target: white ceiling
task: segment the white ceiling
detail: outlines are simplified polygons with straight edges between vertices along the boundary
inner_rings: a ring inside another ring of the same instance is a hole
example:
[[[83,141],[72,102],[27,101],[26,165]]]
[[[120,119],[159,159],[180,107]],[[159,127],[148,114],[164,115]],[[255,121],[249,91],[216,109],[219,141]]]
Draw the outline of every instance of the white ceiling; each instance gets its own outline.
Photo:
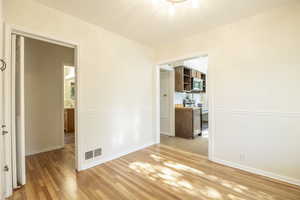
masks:
[[[130,39],[138,41],[147,45],[154,46],[158,45],[167,40],[174,40],[194,35],[212,28],[219,25],[230,23],[244,17],[254,15],[265,10],[295,1],[296,0],[200,0],[199,8],[191,8],[188,4],[177,5],[175,16],[169,16],[168,7],[164,4],[164,0],[155,0],[160,3],[156,6],[153,5],[152,0],[50,0],[35,0],[45,5],[57,9],[86,21],[100,26],[106,29],[124,36]]]

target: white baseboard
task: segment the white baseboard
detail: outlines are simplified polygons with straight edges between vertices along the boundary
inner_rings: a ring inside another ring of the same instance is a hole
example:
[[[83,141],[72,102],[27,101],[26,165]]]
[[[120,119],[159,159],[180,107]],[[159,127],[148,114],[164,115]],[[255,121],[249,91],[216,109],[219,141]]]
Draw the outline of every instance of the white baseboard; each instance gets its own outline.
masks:
[[[147,144],[146,144],[136,148],[134,148],[125,152],[122,152],[107,158],[104,158],[99,160],[95,160],[90,163],[86,164],[83,164],[83,167],[81,169],[77,169],[80,171],[88,169],[104,163],[112,160],[117,159],[128,154],[135,152],[148,147],[153,145],[157,144],[156,142],[152,142]]]
[[[216,158],[213,158],[211,161],[224,165],[234,168],[249,172],[255,174],[263,176],[277,180],[288,183],[293,185],[300,186],[300,180],[284,176],[258,169],[250,167],[224,160]]]
[[[26,157],[27,156],[33,155],[46,152],[55,150],[64,148],[64,145],[59,145],[57,146],[44,148],[39,150],[31,151],[33,152],[26,153]]]
[[[171,133],[165,132],[160,132],[160,134],[170,136],[175,136]]]

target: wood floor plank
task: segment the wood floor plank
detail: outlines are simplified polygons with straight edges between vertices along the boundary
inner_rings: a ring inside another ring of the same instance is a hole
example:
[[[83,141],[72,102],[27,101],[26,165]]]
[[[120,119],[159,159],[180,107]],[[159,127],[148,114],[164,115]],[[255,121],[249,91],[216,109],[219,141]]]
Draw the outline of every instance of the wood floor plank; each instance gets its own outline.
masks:
[[[27,157],[26,160],[27,184],[19,190],[15,191],[13,196],[9,200],[65,199],[70,200],[74,199],[85,200],[152,200],[160,199],[165,200],[239,200],[300,200],[300,187],[283,183],[267,178],[211,162],[205,157],[190,153],[167,146],[163,145],[155,145],[150,147],[127,155],[120,158],[81,172],[76,172],[73,167],[75,165],[74,156],[74,145],[68,143],[64,149],[39,154]]]

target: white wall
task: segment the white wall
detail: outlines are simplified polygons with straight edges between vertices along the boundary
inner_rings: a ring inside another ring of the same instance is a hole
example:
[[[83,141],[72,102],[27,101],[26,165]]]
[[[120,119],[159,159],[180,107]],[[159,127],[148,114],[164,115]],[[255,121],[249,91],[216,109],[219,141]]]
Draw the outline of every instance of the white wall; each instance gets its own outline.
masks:
[[[232,24],[226,25],[205,33],[168,44],[162,44],[157,53],[158,61],[163,63],[173,59],[208,54],[209,60],[208,71],[210,80],[208,84],[211,94],[210,98],[214,109],[210,117],[214,116],[213,154],[214,160],[225,161],[230,164],[267,175],[287,180],[294,183],[300,184],[300,150],[299,146],[300,136],[300,96],[299,89],[300,81],[299,77],[300,69],[300,2],[285,7],[274,9],[256,16],[244,19]],[[245,154],[245,160],[240,160],[240,154]]]
[[[79,103],[79,144],[80,148],[79,159],[82,160],[80,168],[81,169],[94,165],[131,151],[154,143],[156,139],[155,131],[153,122],[156,115],[153,108],[154,102],[153,72],[154,60],[154,54],[153,50],[113,33],[65,14],[61,12],[41,5],[31,0],[4,0],[5,19],[8,23],[22,27],[31,31],[63,40],[76,42],[79,46]],[[92,150],[101,146],[103,155],[95,160],[83,161],[84,156],[84,152]]]
[[[63,80],[64,65],[74,65],[74,49],[64,47],[36,40],[25,38],[25,64],[24,68],[25,90],[25,133],[26,155],[30,155],[46,151],[62,148],[64,145],[64,141],[62,140],[64,133],[63,105],[64,105],[63,88],[64,83]]]

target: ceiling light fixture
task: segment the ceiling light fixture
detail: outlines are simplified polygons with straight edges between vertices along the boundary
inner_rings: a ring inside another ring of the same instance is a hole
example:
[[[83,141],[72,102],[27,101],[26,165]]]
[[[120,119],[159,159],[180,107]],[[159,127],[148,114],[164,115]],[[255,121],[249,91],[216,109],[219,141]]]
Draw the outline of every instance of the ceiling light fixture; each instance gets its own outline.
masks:
[[[175,14],[176,10],[175,5],[182,3],[190,3],[191,7],[194,8],[198,8],[199,6],[199,0],[166,0],[169,4],[169,15],[173,16]]]
[[[179,3],[186,2],[188,0],[166,0],[172,3]]]

